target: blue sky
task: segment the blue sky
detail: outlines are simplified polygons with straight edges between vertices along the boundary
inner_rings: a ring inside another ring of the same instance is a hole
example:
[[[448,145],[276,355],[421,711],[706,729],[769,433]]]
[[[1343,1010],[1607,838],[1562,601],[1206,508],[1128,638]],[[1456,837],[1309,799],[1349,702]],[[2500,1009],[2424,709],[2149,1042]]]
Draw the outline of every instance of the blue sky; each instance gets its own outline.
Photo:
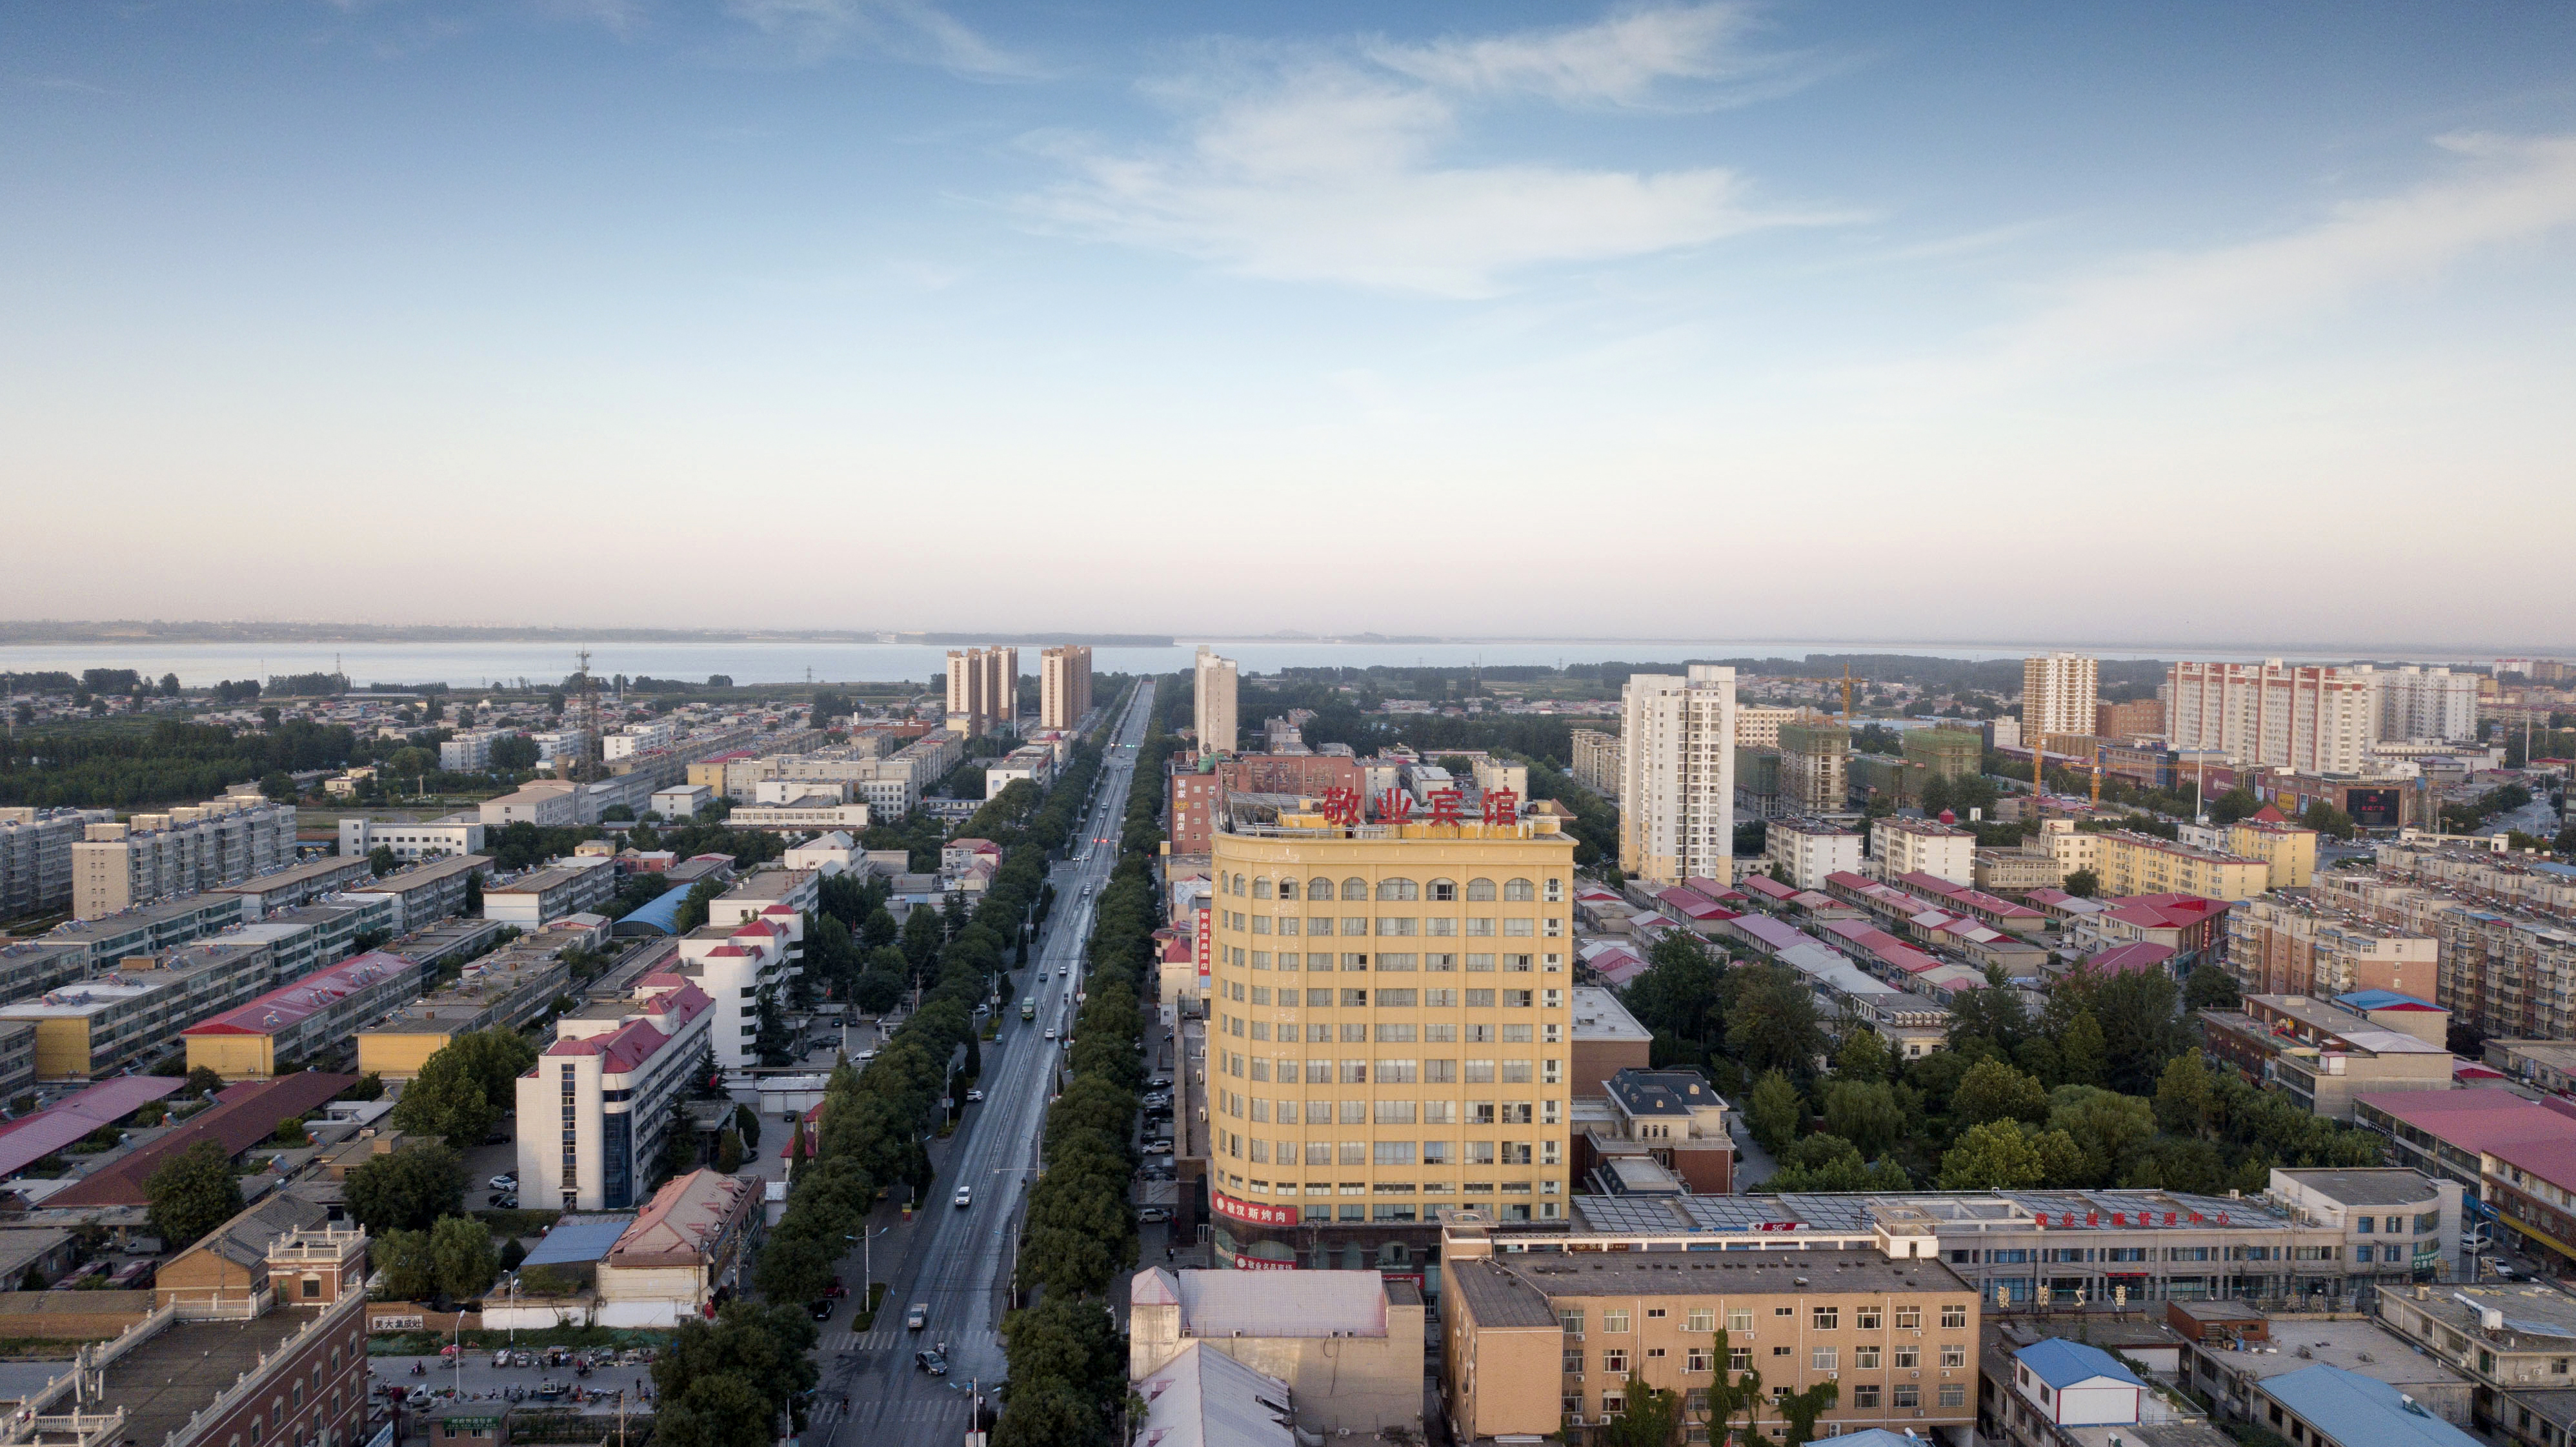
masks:
[[[20,522],[80,563],[0,574],[8,615],[1044,628],[2576,646],[2561,558],[2570,502],[2571,227],[2576,227],[2576,10],[2534,5],[1736,5],[1090,6],[862,0],[386,0],[0,10],[0,422]]]

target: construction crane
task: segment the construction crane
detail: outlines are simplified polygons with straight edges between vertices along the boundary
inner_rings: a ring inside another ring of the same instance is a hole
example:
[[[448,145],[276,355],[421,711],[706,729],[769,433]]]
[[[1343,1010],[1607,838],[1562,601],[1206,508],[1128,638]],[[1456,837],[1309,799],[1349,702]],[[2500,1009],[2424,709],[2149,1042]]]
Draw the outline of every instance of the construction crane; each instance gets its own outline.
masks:
[[[1853,690],[1856,682],[1866,684],[1871,680],[1855,680],[1847,663],[1844,674],[1838,678],[1832,677],[1768,675],[1754,675],[1763,682],[1805,682],[1840,687],[1843,706],[1841,716],[1847,727],[1853,717]]]

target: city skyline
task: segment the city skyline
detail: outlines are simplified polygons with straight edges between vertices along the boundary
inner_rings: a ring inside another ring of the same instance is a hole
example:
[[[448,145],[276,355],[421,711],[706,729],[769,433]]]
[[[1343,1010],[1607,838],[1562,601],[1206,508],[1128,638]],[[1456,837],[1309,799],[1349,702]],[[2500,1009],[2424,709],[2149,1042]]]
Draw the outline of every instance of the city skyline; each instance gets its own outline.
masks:
[[[2551,570],[2509,547],[2576,521],[2561,480],[2576,163],[2565,13],[2247,12],[2211,5],[2120,17],[1704,5],[1242,9],[1212,28],[1189,11],[751,0],[729,7],[494,3],[205,12],[53,10],[0,17],[12,219],[0,232],[13,336],[0,350],[23,528],[121,567],[16,571],[0,592],[8,616],[237,617],[318,611],[359,620],[902,626],[1605,637],[1939,638],[2004,642],[2549,646]],[[845,540],[849,561],[774,594],[653,590],[634,569],[725,513],[726,556]],[[2384,572],[2475,558],[2476,585],[2361,589]],[[983,583],[944,592],[958,528],[977,532]],[[1533,563],[1587,590],[1579,613],[1525,583]],[[1412,512],[1412,537],[1373,543],[1353,523]]]

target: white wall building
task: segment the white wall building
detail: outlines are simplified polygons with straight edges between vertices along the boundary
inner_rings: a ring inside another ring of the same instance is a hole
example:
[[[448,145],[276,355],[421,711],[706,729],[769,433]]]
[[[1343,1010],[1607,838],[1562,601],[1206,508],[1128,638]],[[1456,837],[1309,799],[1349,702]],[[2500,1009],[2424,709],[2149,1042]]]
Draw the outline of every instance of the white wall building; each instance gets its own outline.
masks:
[[[2353,670],[2370,688],[2371,742],[2468,740],[2476,737],[2478,678],[2473,674],[2455,673],[2446,668],[2408,665],[2383,670],[2362,664]]]
[[[640,1200],[674,1118],[673,1103],[684,1098],[707,1051],[718,1012],[705,988],[675,973],[654,973],[640,980],[632,1000],[595,1003],[557,1019],[557,1039],[516,1083],[518,1170],[522,1200],[532,1207],[595,1211],[631,1208]]]
[[[1780,867],[1792,887],[1803,890],[1822,890],[1826,876],[1839,871],[1857,873],[1861,867],[1864,841],[1859,832],[1817,820],[1804,818],[1779,818],[1767,822],[1765,860]]]
[[[2021,727],[2024,737],[2037,738],[2052,734],[2093,735],[2098,697],[2098,660],[2063,651],[2046,656],[2025,658]]]
[[[1731,881],[1734,818],[1735,672],[1730,666],[1693,664],[1686,675],[1631,675],[1623,692],[1620,866],[1627,872],[1664,886],[1695,876]]]
[[[2314,774],[2360,772],[2372,734],[2373,686],[2359,674],[2331,667],[2291,667],[2276,658],[2260,664],[2178,662],[2171,667],[2165,689],[2167,736],[2176,750],[2217,749],[2234,765],[2259,764]]]
[[[650,800],[650,808],[668,820],[685,821],[693,818],[697,810],[713,800],[714,791],[705,785],[688,784],[669,787],[655,791]]]
[[[616,760],[671,747],[677,740],[679,732],[677,724],[667,720],[654,720],[630,724],[618,732],[606,735],[602,739],[603,759]]]
[[[380,845],[391,849],[397,859],[406,863],[449,856],[478,853],[484,847],[485,827],[477,813],[459,813],[424,822],[382,821],[345,817],[338,822],[338,854],[344,857],[363,857]]]
[[[475,772],[489,769],[491,748],[495,740],[511,736],[510,731],[497,729],[477,729],[458,732],[438,746],[441,770],[460,772]]]
[[[1922,872],[1963,885],[1973,885],[1976,837],[1971,831],[1931,820],[1887,817],[1872,822],[1871,849],[1880,877],[1889,879],[1904,873]]]
[[[720,1067],[739,1071],[759,1063],[756,1042],[761,1000],[784,985],[791,967],[788,960],[791,936],[784,920],[756,918],[744,923],[724,924],[710,923],[681,938],[682,974],[693,978],[715,1004],[710,1039]]]

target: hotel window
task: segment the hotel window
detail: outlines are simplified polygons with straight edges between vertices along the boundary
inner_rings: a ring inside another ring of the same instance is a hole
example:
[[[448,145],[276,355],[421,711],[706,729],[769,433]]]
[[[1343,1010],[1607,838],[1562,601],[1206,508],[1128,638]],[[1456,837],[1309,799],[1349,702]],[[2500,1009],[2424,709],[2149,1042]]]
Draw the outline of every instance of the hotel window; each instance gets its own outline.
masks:
[[[1525,878],[1517,878],[1507,881],[1504,887],[1503,896],[1506,901],[1523,902],[1532,901],[1535,897],[1534,887],[1531,881]]]
[[[1694,1332],[1710,1332],[1715,1329],[1713,1308],[1693,1308],[1686,1315],[1684,1330]]]
[[[1900,1345],[1892,1349],[1893,1367],[1901,1370],[1919,1368],[1920,1358],[1920,1348],[1908,1345]]]
[[[1562,1353],[1561,1369],[1564,1374],[1581,1375],[1584,1370],[1585,1352],[1580,1348],[1565,1348]]]
[[[1857,1409],[1877,1409],[1881,1404],[1881,1388],[1875,1384],[1857,1384],[1853,1389],[1853,1406]]]
[[[1606,1309],[1602,1314],[1602,1328],[1605,1333],[1624,1333],[1629,1330],[1630,1320],[1630,1312],[1625,1309]]]
[[[1839,1362],[1838,1348],[1829,1346],[1813,1348],[1811,1352],[1811,1370],[1828,1371],[1837,1369]]]
[[[1920,1406],[1920,1393],[1919,1386],[1911,1383],[1902,1383],[1894,1385],[1893,1394],[1893,1406],[1899,1409],[1908,1409]]]
[[[1965,1383],[1942,1383],[1938,1389],[1938,1405],[1947,1408],[1963,1407],[1966,1401],[1965,1392]]]
[[[1489,879],[1471,879],[1467,884],[1466,899],[1471,902],[1482,902],[1496,900],[1496,885]]]
[[[1700,1347],[1693,1347],[1686,1350],[1685,1369],[1686,1373],[1697,1373],[1711,1370],[1712,1349]]]
[[[1753,1365],[1753,1355],[1751,1346],[1729,1346],[1728,1368],[1729,1372],[1741,1372],[1751,1370]]]
[[[1855,1347],[1853,1366],[1857,1370],[1878,1369],[1881,1365],[1882,1348],[1874,1345]]]
[[[1727,1329],[1732,1333],[1753,1331],[1754,1315],[1750,1309],[1729,1310],[1727,1317]]]
[[[1628,1351],[1623,1348],[1608,1348],[1601,1352],[1601,1369],[1607,1374],[1625,1374],[1628,1363]],[[1609,1403],[1605,1394],[1605,1409]]]
[[[1366,901],[1371,897],[1368,882],[1359,878],[1349,878],[1344,880],[1341,887],[1340,898],[1346,901]]]
[[[1839,1307],[1819,1306],[1811,1310],[1811,1327],[1817,1330],[1833,1330],[1839,1328]]]
[[[1965,1364],[1965,1353],[1964,1344],[1943,1344],[1940,1351],[1940,1365],[1945,1368],[1963,1368]]]
[[[1941,1310],[1941,1326],[1945,1328],[1964,1328],[1967,1324],[1967,1306],[1963,1303],[1943,1303]]]

